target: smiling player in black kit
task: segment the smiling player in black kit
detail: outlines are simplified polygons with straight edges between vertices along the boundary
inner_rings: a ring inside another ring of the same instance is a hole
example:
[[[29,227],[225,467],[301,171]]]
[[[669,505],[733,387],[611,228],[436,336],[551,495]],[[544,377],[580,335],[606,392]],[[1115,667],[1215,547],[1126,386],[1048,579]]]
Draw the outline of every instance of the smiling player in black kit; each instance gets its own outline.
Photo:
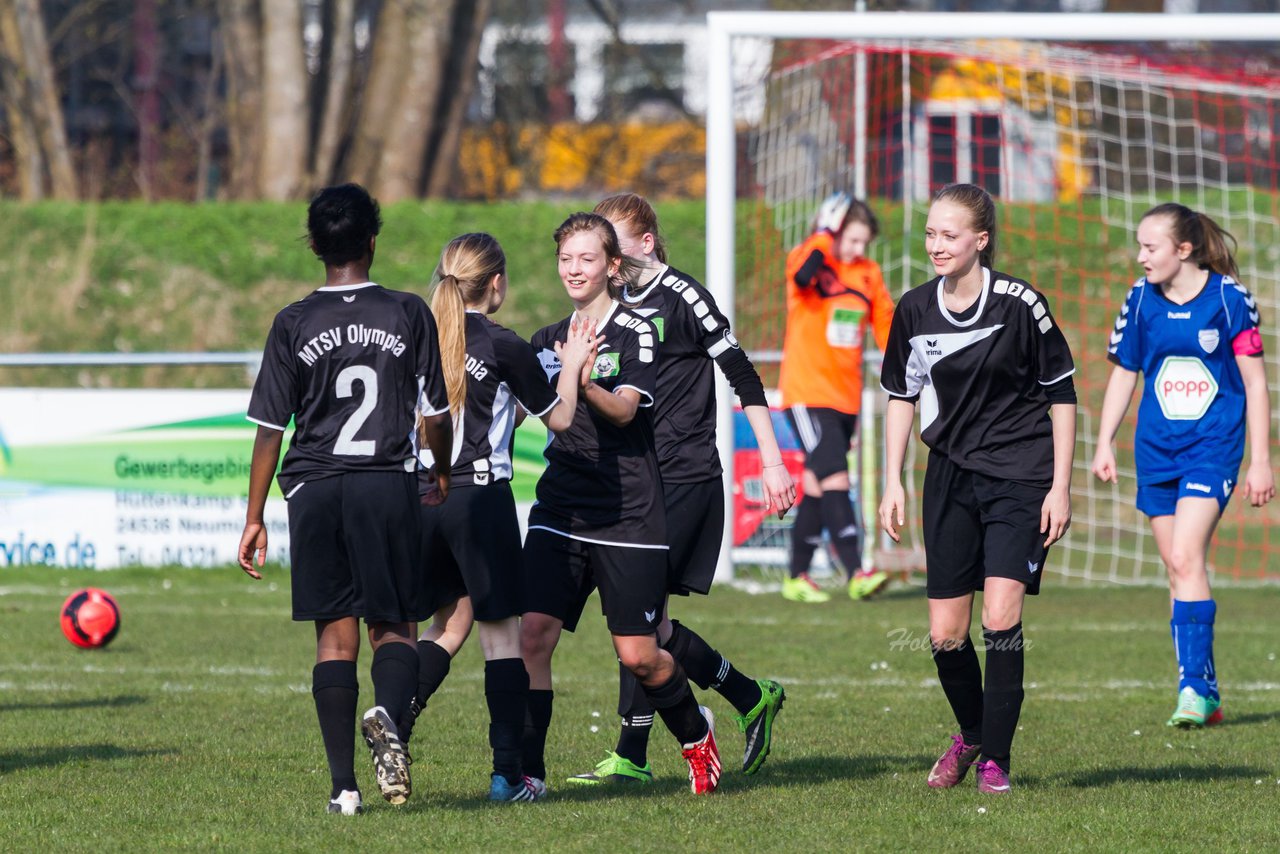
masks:
[[[716,406],[713,362],[721,368],[739,396],[761,451],[763,492],[767,508],[782,515],[793,505],[797,491],[780,455],[762,382],[710,294],[695,279],[668,265],[655,211],[645,197],[623,192],[602,200],[593,210],[613,224],[623,253],[641,264],[637,277],[623,295],[623,308],[653,325],[659,344],[654,411],[655,432],[667,526],[668,593],[683,596],[709,593],[718,561],[725,518],[723,472],[716,444]],[[658,640],[682,665],[693,682],[703,689],[714,688],[736,708],[738,726],[746,735],[742,771],[752,775],[761,767],[771,748],[773,723],[785,700],[784,688],[776,681],[746,677],[690,627],[668,617],[665,601]],[[654,781],[646,749],[655,711],[627,668],[620,668],[619,712],[621,727],[617,744],[592,771],[570,778],[568,782],[589,785]]]
[[[548,464],[538,483],[525,543],[526,609],[521,626],[521,649],[531,681],[523,763],[526,775],[545,781],[545,741],[552,710],[551,658],[563,629],[575,630],[590,591],[597,588],[619,662],[634,674],[648,700],[681,745],[688,766],[691,789],[699,795],[713,792],[719,781],[720,763],[709,712],[698,707],[682,665],[657,643],[666,590],[667,533],[651,411],[657,372],[657,337],[653,326],[618,303],[618,296],[637,264],[622,254],[615,231],[606,218],[581,211],[570,216],[555,232],[559,274],[575,311],[568,318],[538,331],[531,339],[551,383],[563,373],[557,347],[575,323],[594,321],[602,340],[580,374],[581,391],[573,424],[550,440],[544,453]]]
[[[418,670],[413,624],[421,617],[420,512],[412,431],[441,459],[451,458],[452,434],[434,319],[421,296],[386,289],[368,280],[382,218],[377,203],[357,184],[321,189],[308,208],[307,228],[310,247],[325,265],[326,285],[281,310],[273,320],[247,414],[258,426],[252,457],[246,523],[238,549],[239,564],[252,578],[260,578],[268,544],[262,513],[290,419],[295,430],[277,479],[288,503],[293,620],[315,622],[317,649],[312,690],[332,780],[327,812],[350,815],[364,810],[354,771],[354,734],[358,696],[356,662],[360,647],[359,619],[365,619],[373,652],[371,671],[376,703],[364,715],[360,726],[372,753],[377,783],[384,797],[393,804],[403,803],[412,791],[407,759],[395,728],[416,690]],[[438,486],[447,496],[448,472]]]
[[[921,439],[930,448],[922,495],[922,520],[931,642],[938,678],[961,730],[927,775],[930,788],[953,788],[975,765],[980,793],[999,794],[1009,792],[1010,751],[1023,700],[1024,653],[1022,615],[1025,596],[1038,594],[1048,548],[1065,534],[1071,519],[1070,486],[1076,423],[1075,365],[1067,341],[1042,295],[1029,282],[994,269],[997,221],[994,201],[984,189],[971,184],[952,184],[935,193],[925,226],[925,246],[937,276],[905,293],[895,311],[882,366],[881,385],[890,396],[885,415],[886,486],[879,512],[881,527],[896,541],[906,516],[902,469],[917,404]],[[983,590],[982,623],[986,651],[985,678],[969,636],[975,592]]]

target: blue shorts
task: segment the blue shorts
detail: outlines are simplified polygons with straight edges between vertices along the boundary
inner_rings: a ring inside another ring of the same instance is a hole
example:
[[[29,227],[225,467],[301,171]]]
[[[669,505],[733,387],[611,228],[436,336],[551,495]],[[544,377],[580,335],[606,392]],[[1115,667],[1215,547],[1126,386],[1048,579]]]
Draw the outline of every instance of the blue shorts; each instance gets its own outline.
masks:
[[[1136,504],[1138,510],[1149,517],[1174,515],[1178,501],[1185,497],[1213,498],[1217,500],[1220,514],[1224,511],[1236,484],[1234,474],[1211,469],[1203,469],[1190,472],[1177,479],[1157,483],[1138,486]]]

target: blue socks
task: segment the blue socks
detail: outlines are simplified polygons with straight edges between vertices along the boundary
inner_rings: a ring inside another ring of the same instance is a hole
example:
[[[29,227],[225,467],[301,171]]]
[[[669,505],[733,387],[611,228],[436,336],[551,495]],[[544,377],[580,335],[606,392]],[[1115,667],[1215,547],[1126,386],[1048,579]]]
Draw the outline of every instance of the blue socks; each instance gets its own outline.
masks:
[[[1219,699],[1218,687],[1213,655],[1213,636],[1217,602],[1211,599],[1199,601],[1174,600],[1170,626],[1179,666],[1179,691],[1187,687],[1193,688],[1199,695]]]

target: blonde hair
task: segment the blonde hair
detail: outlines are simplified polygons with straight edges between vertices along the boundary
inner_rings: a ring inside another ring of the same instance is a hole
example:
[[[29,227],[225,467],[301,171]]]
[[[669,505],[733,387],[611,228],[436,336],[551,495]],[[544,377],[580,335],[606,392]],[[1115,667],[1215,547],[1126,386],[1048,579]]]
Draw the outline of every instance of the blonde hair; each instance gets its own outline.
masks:
[[[976,232],[987,232],[988,236],[987,244],[979,253],[979,262],[983,267],[992,268],[996,251],[997,239],[997,225],[995,204],[989,193],[985,189],[973,184],[955,183],[944,186],[935,193],[932,202],[947,201],[965,208],[970,212],[970,226]]]
[[[553,235],[558,251],[571,236],[586,232],[595,233],[601,240],[606,257],[609,261],[618,263],[618,270],[608,278],[607,286],[610,299],[619,300],[627,284],[634,279],[642,269],[641,263],[623,254],[615,230],[609,220],[600,214],[580,211],[570,215],[555,231]]]
[[[620,193],[605,198],[594,207],[593,212],[602,216],[613,222],[626,223],[640,234],[649,233],[654,237],[655,256],[663,263],[668,263],[665,243],[660,234],[657,215],[653,207],[644,197],[634,193]]]
[[[506,263],[505,254],[497,240],[487,233],[467,233],[454,238],[445,246],[435,273],[436,283],[431,293],[430,306],[436,319],[443,370],[451,415],[457,419],[465,401],[467,386],[465,340],[466,308],[482,303],[494,277],[505,273]]]
[[[1235,238],[1205,214],[1197,212],[1180,203],[1168,202],[1156,206],[1145,213],[1142,220],[1160,215],[1169,219],[1171,237],[1176,247],[1187,242],[1193,247],[1189,259],[1200,267],[1235,279],[1239,278],[1238,267],[1234,257],[1238,244]]]

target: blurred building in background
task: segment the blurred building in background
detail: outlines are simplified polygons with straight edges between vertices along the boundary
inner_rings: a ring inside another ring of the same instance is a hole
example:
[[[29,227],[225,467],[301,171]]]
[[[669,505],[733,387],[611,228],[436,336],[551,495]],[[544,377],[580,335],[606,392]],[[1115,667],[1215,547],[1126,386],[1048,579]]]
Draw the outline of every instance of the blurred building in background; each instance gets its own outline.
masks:
[[[655,196],[700,196],[704,189],[706,87],[705,20],[709,10],[850,10],[854,4],[813,0],[580,0],[449,2],[428,0],[8,0],[0,9],[0,195],[23,198],[296,198],[335,180],[360,180],[387,199],[428,195],[480,199],[568,195],[589,196],[624,187]],[[1280,0],[868,0],[867,9],[968,12],[1275,12]],[[985,84],[959,71],[933,105],[934,134],[953,124],[975,127],[957,114]],[[739,61],[747,77],[775,60],[769,48],[744,44]],[[1275,46],[1241,53],[1241,62],[1269,62]]]

